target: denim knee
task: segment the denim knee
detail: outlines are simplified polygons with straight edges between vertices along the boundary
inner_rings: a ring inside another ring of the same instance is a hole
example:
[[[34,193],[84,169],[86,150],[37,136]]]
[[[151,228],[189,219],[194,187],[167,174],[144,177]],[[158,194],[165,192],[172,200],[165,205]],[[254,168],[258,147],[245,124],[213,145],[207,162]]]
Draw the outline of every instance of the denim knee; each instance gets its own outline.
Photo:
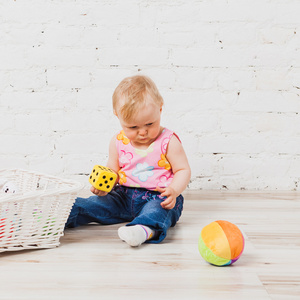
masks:
[[[176,200],[176,203],[174,208],[170,210],[165,209],[161,207],[161,202],[164,200],[160,199],[152,200],[145,204],[139,215],[131,222],[127,226],[135,225],[140,224],[147,226],[155,230],[157,233],[155,237],[147,242],[152,243],[158,243],[165,239],[167,234],[167,230],[171,227],[175,226],[181,215],[183,208],[183,202],[184,200],[181,194]]]

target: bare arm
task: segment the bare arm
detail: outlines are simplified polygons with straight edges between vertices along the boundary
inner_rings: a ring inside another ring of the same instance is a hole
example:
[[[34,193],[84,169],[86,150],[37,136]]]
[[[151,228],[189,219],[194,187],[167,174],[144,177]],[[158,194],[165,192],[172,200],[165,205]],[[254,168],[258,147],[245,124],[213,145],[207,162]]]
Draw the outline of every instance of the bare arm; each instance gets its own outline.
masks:
[[[173,135],[169,143],[166,156],[172,168],[173,173],[174,177],[171,183],[167,188],[163,188],[157,187],[157,190],[161,193],[161,197],[162,196],[168,197],[161,204],[163,208],[167,209],[171,209],[175,206],[176,202],[176,198],[184,191],[188,184],[190,180],[191,175],[191,171],[186,154],[181,143],[176,136]]]
[[[118,161],[118,155],[116,146],[115,142],[116,140],[116,136],[115,136],[111,139],[109,147],[109,157],[106,166],[111,169],[118,174],[119,169],[120,169]],[[97,189],[92,186],[90,189],[92,193],[99,196],[103,196],[107,195],[107,192],[101,191]],[[117,183],[118,181],[118,176],[116,182]]]
[[[111,169],[115,172],[116,172],[117,174],[120,169],[119,165],[118,154],[116,144],[116,136],[115,136],[111,139],[109,147],[109,156],[108,161],[106,166]]]

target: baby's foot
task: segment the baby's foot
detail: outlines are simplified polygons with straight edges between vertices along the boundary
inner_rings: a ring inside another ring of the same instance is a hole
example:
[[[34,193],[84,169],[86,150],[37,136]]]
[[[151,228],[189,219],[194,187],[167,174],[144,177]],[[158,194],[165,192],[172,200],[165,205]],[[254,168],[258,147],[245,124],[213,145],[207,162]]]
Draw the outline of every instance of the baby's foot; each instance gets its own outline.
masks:
[[[155,231],[150,228],[146,226],[140,225],[136,225],[132,226],[123,226],[118,229],[118,234],[120,238],[121,239],[131,246],[135,247],[139,246],[147,240],[152,238],[154,234]]]

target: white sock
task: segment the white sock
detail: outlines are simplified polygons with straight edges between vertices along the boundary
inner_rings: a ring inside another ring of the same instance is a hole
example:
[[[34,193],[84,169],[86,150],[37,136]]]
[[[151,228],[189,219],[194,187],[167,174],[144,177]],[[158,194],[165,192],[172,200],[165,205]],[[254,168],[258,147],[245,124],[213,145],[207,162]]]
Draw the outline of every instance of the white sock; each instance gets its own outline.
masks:
[[[147,240],[151,239],[154,235],[155,231],[148,227],[143,225],[136,225],[132,226],[123,226],[118,229],[118,234],[120,238],[128,244],[133,247],[139,246]]]

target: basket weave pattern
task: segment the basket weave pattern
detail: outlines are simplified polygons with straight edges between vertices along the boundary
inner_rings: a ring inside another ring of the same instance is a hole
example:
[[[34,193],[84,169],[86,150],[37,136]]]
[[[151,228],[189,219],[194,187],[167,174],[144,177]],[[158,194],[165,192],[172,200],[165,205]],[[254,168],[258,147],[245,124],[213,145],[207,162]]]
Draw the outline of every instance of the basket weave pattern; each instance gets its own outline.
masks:
[[[64,231],[64,227],[77,194],[82,187],[80,183],[56,177],[34,172],[17,169],[12,170],[6,170],[0,171],[0,178],[3,177],[15,183],[19,190],[17,194],[0,194],[0,252],[7,251],[14,251],[27,249],[50,248],[56,247],[60,244],[59,240]]]

